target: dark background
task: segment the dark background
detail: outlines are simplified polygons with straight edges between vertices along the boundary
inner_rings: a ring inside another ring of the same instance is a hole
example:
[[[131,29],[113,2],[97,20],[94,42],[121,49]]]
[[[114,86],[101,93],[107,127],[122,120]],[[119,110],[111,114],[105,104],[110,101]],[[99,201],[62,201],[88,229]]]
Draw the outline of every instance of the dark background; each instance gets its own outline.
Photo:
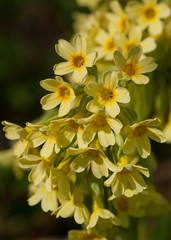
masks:
[[[39,86],[39,81],[54,76],[53,71],[53,65],[59,62],[59,58],[55,51],[55,45],[60,37],[69,40],[73,32],[72,27],[73,18],[71,14],[79,8],[74,0],[0,0],[0,122],[6,120],[24,126],[25,122],[30,121],[41,115],[42,111],[40,103],[40,99],[46,92]],[[72,220],[66,219],[57,219],[49,213],[44,213],[41,209],[40,204],[30,208],[27,203],[28,192],[27,187],[27,173],[20,179],[16,179],[11,169],[0,166],[0,239],[4,240],[9,239],[35,239],[48,236],[66,236],[67,230],[70,228],[76,227]],[[9,143],[5,136],[0,125],[0,150],[9,148]]]

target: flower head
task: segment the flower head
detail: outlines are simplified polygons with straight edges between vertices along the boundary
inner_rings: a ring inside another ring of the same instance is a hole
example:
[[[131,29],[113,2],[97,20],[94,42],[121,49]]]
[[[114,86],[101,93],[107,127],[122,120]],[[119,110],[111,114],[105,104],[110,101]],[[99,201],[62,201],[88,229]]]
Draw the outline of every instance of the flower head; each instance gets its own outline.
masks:
[[[118,74],[115,72],[106,72],[103,76],[103,85],[102,85],[98,83],[91,83],[89,84],[84,88],[86,93],[94,98],[94,99],[90,101],[87,105],[87,109],[91,112],[95,113],[99,110],[104,108],[106,113],[112,117],[116,117],[119,113],[120,112],[120,108],[117,102],[125,103],[129,102],[130,99],[128,90],[124,88],[121,88],[117,87],[119,79],[118,78]]]
[[[83,131],[83,139],[85,143],[89,144],[95,137],[96,133],[97,133],[99,142],[102,146],[106,147],[110,145],[114,145],[115,143],[115,139],[113,131],[117,134],[119,133],[122,127],[122,123],[117,119],[113,119],[108,117],[102,110],[100,110],[95,114],[94,114],[87,118],[80,120],[80,122],[87,125]]]
[[[166,139],[164,135],[160,130],[155,127],[159,125],[159,123],[160,123],[158,119],[154,118],[156,119],[150,119],[136,123],[131,126],[129,126],[125,127],[124,131],[127,137],[126,138],[124,145],[124,151],[125,153],[129,153],[133,151],[136,148],[139,154],[142,158],[146,158],[150,155],[151,151],[151,147],[149,139],[150,138],[158,142],[162,142],[161,143],[166,141]]]
[[[64,75],[70,73],[72,73],[72,81],[77,83],[81,83],[87,74],[87,67],[92,67],[94,64],[97,57],[97,53],[96,52],[92,52],[87,54],[86,49],[86,37],[83,35],[79,34],[75,36],[73,46],[68,42],[65,40],[61,39],[57,45],[56,46],[56,50],[58,54],[62,57],[67,60],[67,62],[63,62],[55,65],[54,68],[54,73],[57,75]]]
[[[151,72],[156,69],[157,65],[152,57],[147,57],[142,60],[140,60],[141,57],[143,52],[142,51],[142,47],[139,45],[135,46],[132,46],[129,51],[128,54],[127,59],[124,58],[120,51],[116,50],[114,53],[114,61],[116,65],[116,70],[120,71],[122,75],[122,79],[128,80],[132,79],[131,80],[137,84],[146,84],[149,82],[149,78],[148,77],[143,75],[143,73],[146,73]]]
[[[75,94],[69,83],[65,82],[64,82],[62,78],[58,76],[56,79],[47,79],[40,82],[40,85],[45,89],[53,93],[51,93],[45,96],[41,99],[42,108],[45,110],[49,110],[52,109],[60,104],[59,110],[58,112],[58,116],[63,116],[67,114],[70,111],[72,102],[75,98]]]
[[[157,4],[157,0],[143,0],[143,3],[141,3],[134,1],[130,1],[127,6],[126,9],[131,18],[136,19],[136,20],[140,27],[141,27],[144,29],[148,27],[149,33],[153,35],[156,35],[161,33],[163,29],[163,24],[161,20],[167,18],[170,14],[170,10],[166,3],[161,3]]]
[[[113,173],[110,177],[110,178],[106,180],[104,184],[108,187],[111,186],[111,190],[113,194],[112,197],[113,199],[117,196],[124,195],[128,196],[128,189],[130,190],[134,190],[134,194],[135,193],[141,192],[147,187],[143,178],[140,174],[146,175],[144,176],[149,177],[149,173],[148,169],[138,165],[136,165],[137,159],[133,159],[131,160],[125,155],[120,158],[116,166],[113,167]]]

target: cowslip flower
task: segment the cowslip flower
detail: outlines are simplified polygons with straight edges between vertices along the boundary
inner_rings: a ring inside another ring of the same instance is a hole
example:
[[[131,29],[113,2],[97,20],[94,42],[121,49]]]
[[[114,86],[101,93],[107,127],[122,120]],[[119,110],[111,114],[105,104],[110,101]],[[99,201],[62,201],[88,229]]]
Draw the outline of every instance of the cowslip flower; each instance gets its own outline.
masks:
[[[84,198],[84,197],[81,190],[76,188],[75,188],[73,193],[68,200],[65,200],[61,205],[54,213],[55,214],[57,218],[61,216],[61,217],[66,218],[74,216],[75,221],[79,224],[83,224],[83,223],[87,224],[89,220],[90,214],[87,208],[83,202]]]
[[[32,130],[28,127],[27,126],[25,127],[24,128],[18,125],[7,121],[3,121],[2,124],[3,125],[4,125],[3,131],[5,132],[5,136],[10,140],[19,140],[15,144],[13,148],[13,152],[16,157],[19,157],[23,155],[23,154],[27,154],[30,148],[31,147],[32,147],[31,143],[27,140],[27,137]]]
[[[127,189],[131,190],[131,193],[133,190],[135,194],[136,194],[143,191],[147,187],[143,178],[140,174],[146,175],[144,176],[149,177],[149,173],[148,169],[141,166],[137,165],[136,164],[138,160],[137,158],[132,159],[128,159],[127,155],[123,156],[118,160],[117,165],[114,165],[112,170],[113,174],[104,182],[104,185],[108,187],[111,186],[112,196],[110,199],[112,199],[118,196],[126,194],[128,197],[128,193]]]
[[[56,50],[57,53],[67,61],[55,65],[54,68],[54,73],[57,75],[65,75],[69,73],[73,73],[71,77],[73,82],[78,83],[82,83],[84,79],[87,74],[87,67],[92,67],[94,64],[97,57],[97,53],[95,52],[91,52],[87,54],[86,49],[86,39],[85,35],[77,34],[73,40],[73,46],[68,42],[67,41],[62,39],[58,41],[59,43],[55,46]]]
[[[160,123],[159,119],[155,118],[156,119],[150,119],[136,123],[131,126],[126,126],[124,129],[124,133],[126,134],[126,138],[123,149],[125,153],[130,153],[134,151],[135,149],[136,148],[139,154],[142,158],[146,158],[150,155],[151,151],[151,147],[149,139],[150,138],[158,142],[162,143],[166,141],[166,139],[164,135],[160,130],[156,128],[159,124]]]
[[[119,79],[118,78],[118,74],[119,73],[107,71],[103,76],[102,84],[96,83],[91,83],[87,85],[86,85],[84,89],[86,93],[94,98],[94,99],[90,101],[87,105],[87,110],[91,112],[95,113],[99,110],[104,108],[106,113],[112,117],[114,118],[119,114],[120,110],[120,108],[117,102],[126,103],[130,102],[130,98],[128,90],[125,88],[117,87]]]
[[[145,213],[143,209],[140,205],[140,200],[139,202],[142,193],[138,193],[140,194],[134,196],[130,198],[124,196],[120,196],[113,200],[113,204],[115,208],[118,212],[118,218],[122,227],[126,228],[129,226],[130,222],[129,216],[131,216],[137,218],[141,217],[145,215]],[[140,197],[137,196],[139,195]]]
[[[47,79],[40,82],[40,85],[46,90],[47,90],[53,93],[51,93],[42,97],[41,101],[42,107],[44,110],[48,110],[52,109],[60,104],[60,106],[58,112],[58,116],[60,116],[60,117],[65,115],[70,111],[72,104],[72,103],[75,98],[75,94],[69,83],[65,82],[64,82],[62,78],[58,76],[56,79]]]
[[[117,45],[121,50],[124,56],[126,57],[128,53],[128,52],[133,45],[137,45],[139,44],[141,45],[143,50],[143,54],[144,54],[148,53],[152,51],[156,48],[156,44],[154,38],[149,36],[142,40],[142,29],[138,26],[132,26],[128,33],[128,37],[125,36],[125,34],[119,32],[115,34],[115,41]]]
[[[115,42],[114,33],[110,31],[110,27],[109,30],[109,32],[106,31],[101,28],[100,28],[95,38],[95,42],[99,45],[93,49],[98,52],[98,59],[104,58],[105,60],[109,60],[109,61],[113,59],[113,54],[114,50],[118,49],[118,48]]]
[[[149,78],[148,77],[143,75],[143,73],[146,73],[151,72],[156,69],[157,65],[152,57],[147,57],[142,60],[140,60],[141,57],[143,53],[142,49],[143,48],[139,45],[135,46],[132,46],[128,52],[128,55],[126,59],[123,56],[120,51],[116,50],[114,53],[114,61],[116,66],[115,70],[120,71],[122,76],[122,79],[128,80],[132,79],[131,80],[137,84],[146,84],[149,82]]]
[[[130,1],[127,6],[126,9],[126,10],[130,17],[131,17],[136,20],[139,26],[143,28],[143,29],[148,28],[150,34],[155,35],[159,34],[162,32],[163,28],[163,24],[161,20],[159,19],[164,19],[168,17],[170,14],[170,10],[166,3],[161,3],[157,4],[157,0],[143,0],[143,3],[141,3],[134,1]]]
[[[54,211],[57,209],[58,205],[58,201],[62,202],[62,200],[64,201],[63,197],[56,188],[53,189],[49,191],[46,187],[46,185],[45,184],[41,184],[38,186],[33,185],[32,189],[30,189],[31,191],[30,196],[27,201],[28,201],[29,206],[33,206],[41,202],[41,207],[44,212],[53,211]]]
[[[56,138],[57,138],[57,133],[59,132],[55,131],[55,132],[51,130],[49,126],[38,124],[33,124],[27,123],[27,125],[32,131],[28,136],[27,138],[29,142],[31,142],[34,148],[41,146],[40,155],[41,156],[47,158],[55,151],[55,153],[58,153],[60,150],[58,146]]]
[[[81,172],[85,170],[86,168],[90,166],[92,172],[95,177],[100,179],[103,176],[107,177],[108,175],[108,169],[112,169],[113,165],[110,161],[106,156],[102,150],[98,148],[96,148],[98,149],[89,147],[87,148],[78,149],[74,148],[69,148],[67,151],[68,154],[77,157],[72,161],[71,166],[71,168],[73,168],[75,172]]]
[[[118,226],[120,223],[117,217],[110,211],[104,208],[104,207],[100,199],[96,199],[98,200],[94,200],[93,205],[93,211],[91,215],[90,216],[90,220],[87,226],[87,229],[91,229],[96,226],[97,228],[102,229],[110,228],[114,225]]]
[[[115,140],[114,133],[118,134],[120,131],[122,127],[122,123],[117,119],[113,119],[108,117],[105,113],[104,111],[100,110],[95,114],[94,114],[89,117],[82,119],[80,119],[80,123],[84,124],[88,124],[86,125],[83,131],[83,139],[86,144],[88,144],[91,142],[92,142],[96,135],[97,134],[99,142],[103,147],[106,147],[110,145],[114,145],[115,144]]]
[[[63,148],[68,146],[73,140],[76,135],[76,138],[79,148],[81,147],[85,147],[82,136],[84,126],[78,122],[80,120],[73,117],[71,118],[65,118],[51,121],[50,128],[55,132],[57,129],[57,142],[59,147]]]
[[[122,8],[118,1],[111,1],[110,4],[110,8],[112,11],[112,13],[108,13],[107,12],[106,17],[109,21],[109,26],[110,24],[112,28],[116,28],[116,30],[120,32],[127,33],[127,32],[129,28],[129,20],[127,14]]]

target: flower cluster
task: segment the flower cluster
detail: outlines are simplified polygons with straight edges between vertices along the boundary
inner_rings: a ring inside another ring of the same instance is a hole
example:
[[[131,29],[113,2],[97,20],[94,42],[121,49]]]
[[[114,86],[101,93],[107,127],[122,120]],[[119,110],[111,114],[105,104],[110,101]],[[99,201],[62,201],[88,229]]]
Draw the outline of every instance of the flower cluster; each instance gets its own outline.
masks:
[[[146,178],[149,177],[149,169],[143,166],[143,159],[148,157],[152,151],[149,138],[159,142],[165,142],[165,136],[159,128],[159,120],[155,118],[140,121],[130,105],[131,95],[129,91],[129,84],[146,85],[149,81],[149,75],[145,75],[158,67],[153,58],[145,55],[156,48],[155,34],[161,34],[163,27],[162,19],[168,17],[171,12],[165,3],[158,3],[154,0],[145,0],[141,3],[130,1],[123,10],[118,1],[111,1],[107,10],[103,5],[93,14],[79,16],[75,26],[75,30],[85,34],[76,33],[71,42],[61,39],[55,47],[57,54],[66,60],[53,66],[55,78],[46,79],[40,82],[41,87],[50,92],[41,99],[42,108],[49,113],[37,123],[26,123],[25,128],[3,120],[4,130],[8,139],[17,141],[14,146],[14,154],[20,167],[26,169],[31,169],[28,178],[31,183],[30,195],[28,202],[31,206],[41,202],[42,211],[50,211],[58,217],[73,217],[78,224],[84,224],[85,231],[71,231],[68,239],[115,239],[110,236],[103,235],[103,229],[110,229],[114,226],[121,226],[125,228],[129,226],[129,216],[140,217],[145,215],[147,204],[141,204],[141,198],[151,198],[151,192],[147,190]],[[80,17],[86,17],[86,21],[80,27],[79,22]],[[93,9],[98,2],[93,5],[89,4]],[[85,1],[77,1],[82,5]]]

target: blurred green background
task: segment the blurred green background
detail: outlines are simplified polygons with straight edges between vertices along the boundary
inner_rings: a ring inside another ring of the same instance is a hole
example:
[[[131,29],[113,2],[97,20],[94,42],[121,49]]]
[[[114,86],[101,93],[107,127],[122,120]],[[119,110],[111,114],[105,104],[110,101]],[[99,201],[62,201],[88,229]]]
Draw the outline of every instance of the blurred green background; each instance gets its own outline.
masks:
[[[0,111],[0,121],[5,120],[24,126],[25,122],[31,121],[42,113],[40,99],[46,92],[39,86],[39,81],[54,76],[53,71],[53,65],[59,62],[58,56],[55,51],[55,45],[60,37],[69,40],[72,33],[72,13],[78,10],[75,0],[5,0],[1,0],[0,3]],[[66,235],[67,229],[72,227],[74,223],[66,219],[57,219],[49,213],[45,213],[41,210],[40,205],[33,207],[29,207],[27,203],[27,194],[28,196],[27,186],[28,182],[26,173],[21,179],[16,179],[11,169],[0,166],[0,239],[4,240],[9,239],[35,239],[48,236]],[[0,150],[9,148],[9,143],[5,136],[0,125]]]

